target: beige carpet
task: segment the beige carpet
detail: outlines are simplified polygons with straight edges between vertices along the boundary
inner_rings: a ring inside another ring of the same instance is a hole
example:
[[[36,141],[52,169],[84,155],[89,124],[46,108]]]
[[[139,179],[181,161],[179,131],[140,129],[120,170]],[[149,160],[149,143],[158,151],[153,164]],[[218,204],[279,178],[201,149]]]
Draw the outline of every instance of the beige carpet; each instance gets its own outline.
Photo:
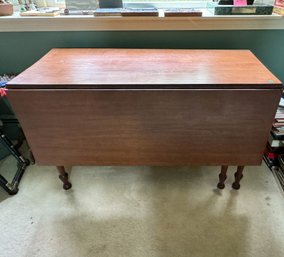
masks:
[[[0,191],[0,257],[7,257],[68,257],[124,257],[183,257],[188,256],[199,257],[240,257],[245,256],[254,257],[284,257],[284,198],[273,176],[264,163],[261,167],[247,167],[239,191],[232,190],[231,185],[235,167],[230,168],[226,188],[222,191],[215,188],[220,167],[173,167],[169,168],[153,167],[73,167],[71,173],[72,188],[69,192],[63,190],[54,167],[46,167],[32,166],[28,168],[20,186],[20,191],[16,196],[8,197],[5,192]]]

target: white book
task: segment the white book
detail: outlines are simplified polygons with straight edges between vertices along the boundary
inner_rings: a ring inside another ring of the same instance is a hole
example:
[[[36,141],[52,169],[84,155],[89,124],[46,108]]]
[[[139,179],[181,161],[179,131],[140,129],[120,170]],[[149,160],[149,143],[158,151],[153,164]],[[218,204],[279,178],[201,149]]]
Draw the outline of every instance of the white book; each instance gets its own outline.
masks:
[[[284,140],[280,140],[273,138],[273,137],[270,133],[269,136],[268,141],[271,147],[284,147]]]

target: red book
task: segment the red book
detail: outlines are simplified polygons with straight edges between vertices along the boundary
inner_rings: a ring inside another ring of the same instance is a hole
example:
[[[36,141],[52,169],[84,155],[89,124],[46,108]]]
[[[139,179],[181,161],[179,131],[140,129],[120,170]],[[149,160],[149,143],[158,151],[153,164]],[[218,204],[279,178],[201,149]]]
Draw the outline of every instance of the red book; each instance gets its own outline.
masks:
[[[275,5],[280,7],[284,7],[284,0],[275,0]]]
[[[275,122],[272,124],[275,128],[284,127],[284,123],[282,122]]]

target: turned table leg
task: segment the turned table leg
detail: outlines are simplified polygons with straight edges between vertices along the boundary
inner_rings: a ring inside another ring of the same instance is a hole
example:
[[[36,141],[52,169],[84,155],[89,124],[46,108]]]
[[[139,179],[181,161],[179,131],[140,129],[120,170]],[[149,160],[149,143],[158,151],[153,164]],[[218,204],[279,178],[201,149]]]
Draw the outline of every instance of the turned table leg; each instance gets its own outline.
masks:
[[[236,173],[234,174],[235,178],[235,180],[233,184],[232,183],[232,188],[238,190],[240,187],[240,181],[243,177],[243,172],[244,166],[238,166],[237,169]]]
[[[225,188],[225,184],[224,183],[227,177],[226,173],[227,173],[228,166],[221,166],[221,171],[219,175],[219,184],[218,182],[217,186],[219,189],[223,189]]]
[[[60,176],[59,174],[59,178],[63,183],[63,188],[66,190],[70,189],[72,186],[73,185],[69,182],[68,178],[68,174],[65,170],[64,166],[58,166],[56,167],[59,172]]]

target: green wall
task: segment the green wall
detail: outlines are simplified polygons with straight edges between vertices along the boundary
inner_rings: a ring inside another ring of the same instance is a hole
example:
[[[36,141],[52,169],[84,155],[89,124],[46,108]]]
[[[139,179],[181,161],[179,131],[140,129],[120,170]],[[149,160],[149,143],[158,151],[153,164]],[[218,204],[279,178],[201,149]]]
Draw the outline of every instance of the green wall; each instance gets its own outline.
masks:
[[[125,32],[127,31],[111,32],[89,32],[85,31],[79,32],[10,32],[0,33],[0,73],[10,73],[19,72],[26,68],[37,60],[52,48],[57,47],[106,47],[129,48],[177,48],[200,49],[250,49],[279,79],[284,81],[284,30],[248,30],[246,31],[141,31]]]

